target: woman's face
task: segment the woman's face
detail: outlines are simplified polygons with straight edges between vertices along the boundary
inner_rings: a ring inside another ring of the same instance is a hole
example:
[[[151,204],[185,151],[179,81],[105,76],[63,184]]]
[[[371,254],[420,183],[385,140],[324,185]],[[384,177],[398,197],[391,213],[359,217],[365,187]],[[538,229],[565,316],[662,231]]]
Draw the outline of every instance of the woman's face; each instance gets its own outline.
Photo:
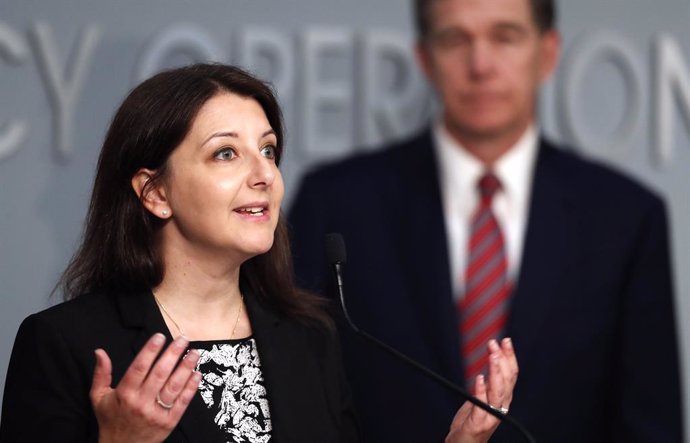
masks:
[[[207,101],[199,111],[188,134],[168,159],[168,171],[159,190],[167,201],[170,220],[163,228],[163,248],[191,254],[211,254],[224,257],[235,257],[242,261],[267,251],[271,248],[280,212],[280,206],[284,191],[283,181],[275,159],[277,139],[260,104],[254,100],[223,91]]]

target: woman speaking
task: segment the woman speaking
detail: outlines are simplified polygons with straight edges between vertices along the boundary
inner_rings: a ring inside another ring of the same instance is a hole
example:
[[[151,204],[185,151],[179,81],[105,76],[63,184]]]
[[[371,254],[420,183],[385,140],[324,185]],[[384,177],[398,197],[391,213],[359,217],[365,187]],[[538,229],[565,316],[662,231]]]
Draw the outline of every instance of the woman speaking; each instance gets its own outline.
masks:
[[[0,442],[315,442],[354,442],[360,439],[346,381],[342,372],[337,335],[318,298],[295,288],[286,228],[280,214],[284,187],[279,167],[284,142],[281,112],[271,87],[238,68],[217,64],[198,64],[159,73],[134,89],[120,106],[107,133],[99,159],[82,242],[59,283],[66,301],[25,319],[16,337],[6,380],[0,434]],[[481,399],[507,409],[518,370],[509,341],[489,344],[492,361],[488,381],[478,378],[475,389]],[[466,403],[451,426],[448,442],[483,442],[497,428],[496,418]]]

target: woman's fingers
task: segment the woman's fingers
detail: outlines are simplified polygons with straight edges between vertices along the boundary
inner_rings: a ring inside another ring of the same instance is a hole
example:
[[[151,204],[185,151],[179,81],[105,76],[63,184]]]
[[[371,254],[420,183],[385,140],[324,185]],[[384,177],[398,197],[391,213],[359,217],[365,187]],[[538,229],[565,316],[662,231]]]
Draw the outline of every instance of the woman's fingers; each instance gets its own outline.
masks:
[[[501,409],[506,407],[507,399],[507,386],[506,377],[507,377],[505,365],[505,358],[499,345],[496,340],[490,340],[488,345],[489,355],[489,377],[487,391],[487,395],[488,403],[497,409]]]
[[[460,408],[456,413],[453,420],[451,424],[451,431],[456,428],[460,428],[469,416],[474,406],[470,401],[465,401]],[[483,375],[477,375],[477,381],[481,377],[483,380]],[[475,380],[475,385],[477,382]]]
[[[504,383],[503,408],[508,408],[512,400],[512,393],[518,377],[518,366],[511,339],[509,338],[504,338],[500,344],[500,353],[500,357],[498,360]]]
[[[475,379],[474,388],[474,394],[476,398],[492,406],[496,409],[506,413],[512,399],[512,392],[516,382],[518,373],[518,366],[511,340],[507,338],[502,340],[500,344],[495,340],[491,340],[487,346],[489,354],[489,374],[487,380],[481,375]],[[446,443],[475,442],[487,442],[500,423],[498,418],[481,408],[475,406],[466,401],[455,416],[449,433],[446,438]]]
[[[161,334],[154,334],[137,355],[114,390],[109,386],[112,382],[112,363],[103,349],[96,350],[96,364],[91,392],[91,397],[99,426],[99,433],[104,441],[163,441],[177,424],[196,393],[201,377],[199,373],[194,371],[200,355],[196,350],[190,351],[185,359],[180,360],[189,343],[185,338],[178,338],[163,352],[165,337]]]
[[[511,340],[507,338],[502,340],[500,344],[495,340],[491,340],[487,346],[489,354],[489,373],[487,381],[481,374],[475,379],[474,388],[475,397],[499,410],[506,412],[512,399],[512,393],[517,377],[518,369],[517,362]],[[449,433],[446,438],[446,443],[475,442],[486,442],[500,423],[499,419],[481,408],[475,406],[466,401],[455,416]]]
[[[450,431],[446,438],[446,443],[487,442],[489,438],[500,422],[498,419],[484,410],[474,405],[468,401],[464,403],[454,418]],[[485,379],[483,375],[478,375],[475,380],[474,387],[475,397],[484,402],[488,402],[488,387]]]
[[[146,379],[153,363],[163,348],[165,341],[165,336],[160,333],[156,333],[149,339],[130,365],[118,385],[118,390],[122,391],[139,390]]]
[[[490,429],[498,423],[498,420],[487,412],[478,407],[474,406],[468,418],[475,433],[483,433]],[[491,404],[489,397],[489,392],[490,386],[488,386],[484,377],[480,375],[477,378],[475,382],[475,397],[484,402]]]
[[[142,390],[144,394],[151,394],[154,396],[158,394],[168,380],[189,345],[189,341],[185,337],[179,336],[169,345],[154,364],[142,386]]]
[[[508,377],[508,381],[513,387],[517,380],[519,369],[516,355],[513,346],[512,341],[508,336],[501,341],[501,349],[505,358],[505,367],[507,371]]]
[[[193,370],[186,381],[181,392],[178,394],[171,410],[171,414],[174,415],[176,420],[180,420],[179,419],[190,404],[197,390],[202,377],[201,373]]]
[[[189,381],[195,374],[194,370],[199,359],[199,353],[195,350],[191,350],[183,359],[177,368],[165,383],[158,393],[156,399],[160,406],[167,409],[172,409],[178,399],[182,394],[184,390],[188,387]],[[194,392],[198,385],[198,381],[194,387]]]
[[[449,434],[446,436],[445,443],[461,443],[470,441],[473,442],[482,441],[478,439],[481,432],[481,414],[487,414],[469,401],[465,401],[456,414],[450,426]],[[474,387],[474,396],[480,400],[486,402],[486,391],[484,377],[481,373],[475,378]]]
[[[166,337],[158,332],[150,338],[132,362],[116,389],[120,398],[125,400],[132,404],[145,402],[136,407],[147,409],[151,407],[172,410],[176,404],[176,400],[185,387],[194,370],[199,354],[195,351],[190,351],[190,358],[186,359],[178,366],[181,357],[188,347],[189,341],[183,337],[178,337],[162,352]]]
[[[112,380],[112,364],[110,359],[106,352],[102,349],[97,349],[95,352],[96,361],[90,394],[92,401],[97,401],[105,394],[112,390],[111,386]]]

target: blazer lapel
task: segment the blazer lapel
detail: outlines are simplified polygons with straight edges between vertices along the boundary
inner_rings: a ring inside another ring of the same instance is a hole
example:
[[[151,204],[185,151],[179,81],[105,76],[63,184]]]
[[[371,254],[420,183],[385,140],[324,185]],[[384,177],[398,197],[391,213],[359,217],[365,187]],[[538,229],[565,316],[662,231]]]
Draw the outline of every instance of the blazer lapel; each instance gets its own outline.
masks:
[[[294,327],[290,321],[265,308],[247,288],[243,287],[245,302],[257,346],[268,396],[272,427],[273,441],[312,441],[307,438],[310,427],[317,426],[313,421],[317,415],[310,408],[314,406],[307,399],[314,399],[314,393],[308,391],[320,388],[317,371],[310,368],[313,358],[304,334],[298,333],[299,329]]]
[[[117,295],[117,302],[123,321],[124,326],[129,328],[138,329],[131,343],[132,357],[136,356],[153,334],[160,332],[166,336],[166,344],[171,343],[173,339],[150,291],[143,291],[135,294],[125,294],[121,293]],[[166,440],[166,443],[179,442],[195,442],[204,443],[210,441],[221,441],[216,439],[224,437],[213,425],[213,417],[209,415],[206,407],[201,396],[197,393],[179,422],[177,427]],[[205,432],[211,432],[210,436]]]
[[[529,360],[532,352],[543,353],[544,349],[532,349],[535,338],[542,333],[540,325],[547,317],[554,299],[558,297],[559,285],[568,264],[569,251],[573,241],[572,219],[569,215],[567,193],[562,184],[562,174],[568,171],[560,171],[556,161],[557,151],[542,141],[539,152],[532,186],[530,207],[522,260],[517,283],[511,302],[512,306],[508,322],[507,332],[514,340],[519,361],[525,362]],[[543,358],[543,354],[536,357]]]
[[[157,307],[151,291],[143,291],[130,294],[121,293],[117,294],[117,304],[125,327],[139,330],[131,344],[132,354],[136,355],[152,335],[158,332],[165,334],[168,343],[173,339]]]

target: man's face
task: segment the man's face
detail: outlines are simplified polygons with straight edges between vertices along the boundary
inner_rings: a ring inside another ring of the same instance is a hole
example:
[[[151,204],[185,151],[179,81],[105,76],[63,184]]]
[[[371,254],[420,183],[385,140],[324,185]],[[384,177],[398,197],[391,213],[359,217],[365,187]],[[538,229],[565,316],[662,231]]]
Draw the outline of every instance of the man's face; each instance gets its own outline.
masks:
[[[418,44],[418,57],[427,77],[439,94],[444,106],[444,123],[451,134],[461,142],[469,143],[497,139],[515,142],[533,120],[536,110],[538,87],[553,71],[558,54],[559,38],[555,31],[540,32],[536,24],[528,0],[436,0],[431,3],[429,18],[430,29],[427,37]]]

